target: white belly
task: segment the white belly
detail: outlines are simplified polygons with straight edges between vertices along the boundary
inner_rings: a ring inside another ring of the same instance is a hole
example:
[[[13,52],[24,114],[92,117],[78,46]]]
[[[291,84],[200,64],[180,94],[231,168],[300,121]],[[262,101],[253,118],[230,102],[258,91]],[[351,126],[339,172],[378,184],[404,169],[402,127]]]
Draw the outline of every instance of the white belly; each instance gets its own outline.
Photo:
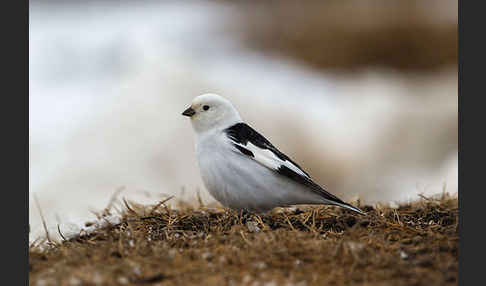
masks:
[[[304,204],[323,203],[325,202],[321,197],[302,186],[279,174],[270,169],[266,168],[250,158],[233,151],[229,148],[232,145],[217,146],[216,142],[204,142],[204,144],[199,144],[197,152],[199,166],[203,182],[212,196],[222,204],[227,207],[238,210],[245,209],[255,211],[266,211],[278,206],[286,206],[296,204]],[[215,140],[219,143],[225,141]]]

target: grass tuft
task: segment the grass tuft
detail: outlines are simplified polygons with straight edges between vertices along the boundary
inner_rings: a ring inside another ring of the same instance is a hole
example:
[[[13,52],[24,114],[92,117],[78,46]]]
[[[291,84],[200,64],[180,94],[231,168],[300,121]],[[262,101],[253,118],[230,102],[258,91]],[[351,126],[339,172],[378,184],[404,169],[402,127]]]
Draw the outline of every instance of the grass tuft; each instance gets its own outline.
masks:
[[[30,285],[45,284],[71,285],[73,281],[83,285],[158,285],[264,285],[358,285],[456,285],[458,275],[458,199],[444,194],[441,198],[421,198],[417,202],[399,205],[398,208],[362,206],[367,216],[358,215],[338,207],[327,206],[278,209],[266,214],[240,214],[229,210],[200,206],[196,208],[184,204],[181,209],[173,209],[166,205],[168,199],[153,206],[146,206],[123,200],[124,208],[120,222],[68,240],[48,248],[43,248],[33,245],[29,251]]]

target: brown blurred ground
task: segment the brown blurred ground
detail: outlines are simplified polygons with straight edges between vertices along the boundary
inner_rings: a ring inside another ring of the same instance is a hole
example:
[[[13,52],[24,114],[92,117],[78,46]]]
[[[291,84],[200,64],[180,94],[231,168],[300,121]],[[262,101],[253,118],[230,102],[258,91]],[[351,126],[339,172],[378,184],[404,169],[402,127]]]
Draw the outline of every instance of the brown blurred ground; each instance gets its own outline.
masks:
[[[242,10],[245,41],[248,46],[258,51],[286,56],[317,68],[352,70],[369,66],[381,66],[406,71],[433,70],[457,63],[457,1],[368,1],[354,0],[345,1],[237,1]]]
[[[308,285],[456,285],[458,273],[458,210],[457,199],[445,196],[440,199],[427,198],[415,203],[401,206],[397,209],[362,206],[368,216],[356,215],[340,208],[324,207],[278,210],[266,215],[239,216],[231,212],[218,209],[184,207],[178,211],[163,207],[149,207],[129,205],[121,224],[100,230],[90,235],[70,240],[46,250],[31,246],[29,253],[30,285]]]

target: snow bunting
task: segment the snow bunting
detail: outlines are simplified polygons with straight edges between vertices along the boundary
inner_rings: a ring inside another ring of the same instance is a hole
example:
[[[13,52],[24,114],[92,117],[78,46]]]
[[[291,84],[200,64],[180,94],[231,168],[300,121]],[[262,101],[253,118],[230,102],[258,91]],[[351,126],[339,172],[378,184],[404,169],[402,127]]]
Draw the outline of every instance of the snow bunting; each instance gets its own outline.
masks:
[[[312,180],[308,173],[303,170],[300,166],[275,147],[264,137],[247,124],[243,122],[238,112],[228,100],[216,94],[203,94],[193,100],[191,106],[181,114],[190,117],[193,128],[196,134],[196,148],[198,163],[203,182],[212,196],[224,206],[237,210],[264,212],[279,207],[302,204],[328,204],[340,206],[362,214],[362,211],[326,191]]]

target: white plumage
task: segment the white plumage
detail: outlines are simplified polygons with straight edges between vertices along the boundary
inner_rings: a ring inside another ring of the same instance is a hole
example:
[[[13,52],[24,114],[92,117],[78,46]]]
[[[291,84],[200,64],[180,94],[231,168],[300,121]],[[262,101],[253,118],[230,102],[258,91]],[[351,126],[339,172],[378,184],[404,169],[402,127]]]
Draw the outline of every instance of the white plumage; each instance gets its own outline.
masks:
[[[303,204],[333,204],[364,214],[361,210],[344,202],[326,191],[314,182],[307,173],[287,156],[281,152],[259,133],[242,121],[238,112],[228,100],[216,94],[204,94],[195,98],[189,108],[185,110],[182,114],[191,118],[191,122],[196,134],[196,148],[198,162],[202,179],[210,194],[224,206],[237,210],[245,210],[261,212],[267,211],[276,207]]]

